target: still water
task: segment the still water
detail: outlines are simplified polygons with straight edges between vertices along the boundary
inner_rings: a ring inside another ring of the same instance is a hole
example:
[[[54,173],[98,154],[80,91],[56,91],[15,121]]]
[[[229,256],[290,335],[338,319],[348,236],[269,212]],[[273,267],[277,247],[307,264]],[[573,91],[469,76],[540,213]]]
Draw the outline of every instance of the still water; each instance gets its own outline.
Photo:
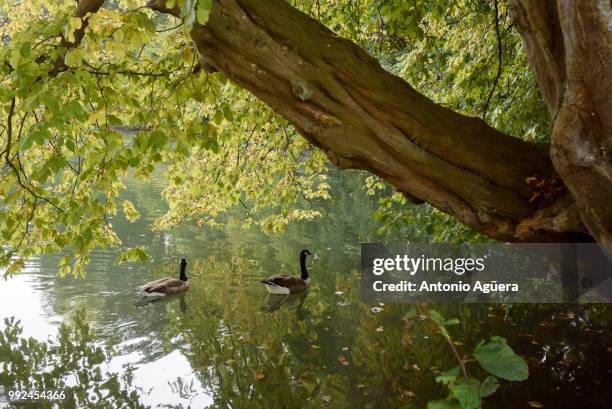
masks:
[[[34,258],[21,275],[0,282],[0,318],[15,317],[21,321],[24,336],[44,340],[57,337],[60,323],[69,321],[76,311],[85,311],[98,345],[110,346],[109,360],[102,365],[105,372],[129,374],[128,389],[137,391],[136,402],[149,407],[196,408],[382,408],[425,407],[428,400],[445,398],[446,392],[434,379],[437,374],[456,365],[451,350],[422,314],[408,320],[408,305],[371,305],[362,303],[359,294],[359,242],[380,240],[371,213],[376,204],[363,194],[359,176],[338,179],[335,199],[326,205],[324,218],[290,225],[285,234],[271,236],[235,225],[216,230],[186,225],[169,232],[152,232],[147,226],[164,212],[160,183],[131,181],[125,197],[133,201],[143,217],[133,224],[117,216],[113,222],[126,247],[145,245],[153,256],[149,263],[116,265],[117,249],[93,253],[86,278],[56,277],[57,257]],[[461,324],[450,330],[458,350],[468,356],[478,342],[492,335],[504,336],[515,351],[529,362],[530,380],[520,383],[503,382],[499,391],[484,402],[486,408],[612,408],[612,338],[610,334],[611,309],[603,305],[581,306],[419,306],[419,312],[433,307],[449,318],[458,318]],[[308,261],[313,283],[307,293],[292,297],[268,296],[259,279],[281,272],[299,274],[298,251],[308,247],[319,259]],[[177,275],[179,258],[186,257],[191,288],[186,294],[154,302],[140,298],[134,288],[160,276]],[[482,379],[477,367],[469,367]]]

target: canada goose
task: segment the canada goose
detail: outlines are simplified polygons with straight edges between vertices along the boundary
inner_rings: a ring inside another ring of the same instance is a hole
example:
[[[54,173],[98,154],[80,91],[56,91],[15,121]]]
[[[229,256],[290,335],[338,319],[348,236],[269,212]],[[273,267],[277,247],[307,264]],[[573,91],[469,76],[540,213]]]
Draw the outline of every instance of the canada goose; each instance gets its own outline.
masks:
[[[183,257],[180,262],[180,274],[179,279],[168,277],[160,279],[147,283],[139,288],[142,292],[144,296],[164,296],[170,294],[176,294],[184,291],[188,289],[189,285],[187,281],[188,279],[185,273],[187,264],[186,260]]]
[[[292,277],[285,275],[277,275],[261,281],[261,282],[265,284],[268,291],[273,294],[287,294],[300,292],[306,289],[310,280],[306,265],[306,257],[311,254],[309,250],[304,249],[300,253],[300,259],[301,277]]]

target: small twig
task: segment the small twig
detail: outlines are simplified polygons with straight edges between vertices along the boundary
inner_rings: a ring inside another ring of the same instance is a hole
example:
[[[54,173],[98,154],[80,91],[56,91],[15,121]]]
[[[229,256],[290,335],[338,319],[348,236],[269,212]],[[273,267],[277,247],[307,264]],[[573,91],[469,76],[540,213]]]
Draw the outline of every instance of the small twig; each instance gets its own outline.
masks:
[[[157,30],[156,31],[157,33],[161,33],[174,30],[182,26],[183,24],[183,22],[182,22],[177,25],[173,27],[165,29]]]
[[[486,116],[488,108],[494,92],[497,86],[499,79],[501,75],[502,67],[502,61],[503,53],[501,39],[499,24],[499,19],[498,0],[494,0],[495,12],[495,25],[497,42],[498,60],[498,67],[497,72],[493,86],[489,94],[486,102],[484,107],[482,119],[486,121]]]

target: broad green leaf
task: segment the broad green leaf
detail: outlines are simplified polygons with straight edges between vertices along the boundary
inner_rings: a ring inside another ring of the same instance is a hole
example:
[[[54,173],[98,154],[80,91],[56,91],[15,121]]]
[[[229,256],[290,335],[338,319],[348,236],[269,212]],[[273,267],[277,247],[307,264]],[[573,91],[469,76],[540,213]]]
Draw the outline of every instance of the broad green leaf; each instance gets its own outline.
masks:
[[[476,409],[480,404],[481,399],[480,392],[480,382],[473,378],[468,378],[467,380],[463,380],[459,383],[450,385],[449,388],[453,396],[460,404],[463,409]]]
[[[514,352],[508,345],[506,339],[502,337],[494,336],[485,345],[484,341],[478,344],[474,351],[474,356],[479,363],[481,367],[491,374],[503,379],[514,381],[522,381],[528,379],[528,369],[527,365],[523,359],[514,353]]]
[[[489,376],[481,383],[480,388],[480,395],[482,398],[487,397],[493,394],[499,388],[499,384],[497,378],[493,376]]]

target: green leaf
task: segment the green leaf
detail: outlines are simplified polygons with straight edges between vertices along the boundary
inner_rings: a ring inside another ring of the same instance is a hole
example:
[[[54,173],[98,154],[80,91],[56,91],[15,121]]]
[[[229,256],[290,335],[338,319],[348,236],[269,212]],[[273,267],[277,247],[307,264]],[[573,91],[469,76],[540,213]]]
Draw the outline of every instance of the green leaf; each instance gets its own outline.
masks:
[[[444,317],[438,312],[435,310],[429,310],[429,313],[432,320],[439,325],[444,325],[445,321]]]
[[[477,379],[469,378],[459,383],[454,385],[448,386],[451,392],[453,397],[458,401],[463,409],[476,409],[480,404],[481,397],[480,396],[480,383]]]
[[[491,374],[503,379],[514,381],[522,381],[528,379],[528,369],[527,365],[522,358],[515,354],[513,350],[508,345],[506,339],[502,337],[495,336],[491,338],[489,343],[484,344],[484,341],[478,344],[474,351],[474,356],[479,363],[481,367]]]
[[[428,402],[427,407],[427,409],[461,409],[461,406],[458,401],[454,400],[442,400],[432,401]]]
[[[51,134],[48,130],[43,127],[36,126],[20,143],[20,150],[26,150],[30,148],[33,144],[42,145],[46,142],[45,141],[51,138]]]
[[[460,374],[460,368],[461,367],[457,366],[443,373],[435,378],[436,382],[440,383],[444,385],[447,385],[452,382],[455,381]]]
[[[142,247],[141,246],[132,248],[122,251],[118,258],[118,265],[126,262],[142,262],[147,261],[150,257],[149,253]]]
[[[499,388],[499,384],[497,378],[493,376],[489,376],[481,383],[480,388],[480,395],[482,398],[487,397],[493,394]]]
[[[40,95],[40,98],[42,102],[50,112],[58,112],[59,110],[59,104],[55,95],[54,95],[49,92],[45,92]]]
[[[459,324],[459,320],[455,318],[456,319],[451,319],[447,320],[444,324],[447,326],[457,325]]]
[[[212,9],[212,0],[199,0],[196,9],[196,19],[199,24],[203,25],[207,23]]]

